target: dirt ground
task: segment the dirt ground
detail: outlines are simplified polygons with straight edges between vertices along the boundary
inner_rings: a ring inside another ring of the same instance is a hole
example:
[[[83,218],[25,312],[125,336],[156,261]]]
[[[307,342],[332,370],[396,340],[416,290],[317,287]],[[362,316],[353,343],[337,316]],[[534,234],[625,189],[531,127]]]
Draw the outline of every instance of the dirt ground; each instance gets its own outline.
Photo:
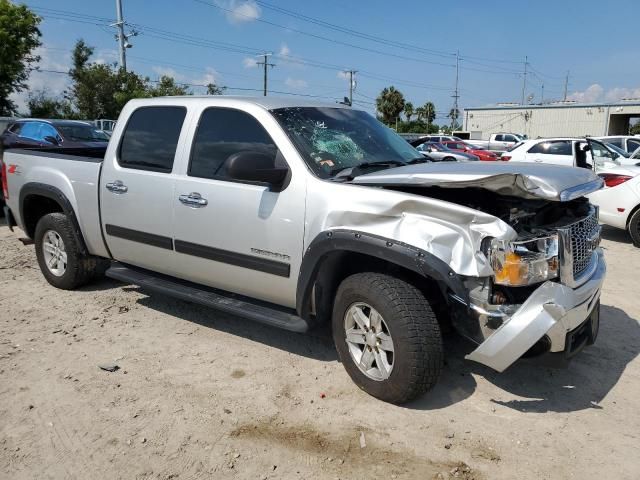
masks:
[[[0,479],[205,479],[214,478],[263,479],[450,479],[640,479],[640,359],[640,292],[638,285],[640,250],[633,247],[622,232],[606,229],[604,244],[610,269],[602,298],[601,330],[596,344],[582,352],[566,370],[551,370],[524,360],[501,375],[462,359],[472,346],[454,337],[447,339],[447,364],[440,384],[423,398],[403,407],[385,404],[363,393],[352,383],[338,361],[329,336],[320,332],[308,336],[288,333],[169,298],[145,295],[138,288],[107,280],[71,293],[48,286],[37,267],[33,246],[23,246],[4,224],[0,227]],[[97,367],[114,361],[121,368],[112,374]]]

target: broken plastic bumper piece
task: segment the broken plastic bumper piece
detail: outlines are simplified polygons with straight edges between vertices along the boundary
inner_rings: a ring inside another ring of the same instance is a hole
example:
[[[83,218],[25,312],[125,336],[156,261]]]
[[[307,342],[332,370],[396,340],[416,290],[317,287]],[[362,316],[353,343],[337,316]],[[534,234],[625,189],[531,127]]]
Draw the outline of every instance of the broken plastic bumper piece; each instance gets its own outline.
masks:
[[[521,305],[513,313],[507,309],[501,314],[502,325],[465,358],[481,363],[501,372],[525,354],[529,349],[546,335],[550,343],[549,352],[565,352],[568,334],[584,324],[598,304],[606,272],[606,265],[601,248],[593,252],[597,257],[597,267],[591,277],[579,287],[575,289],[557,282],[549,281],[544,283]],[[470,309],[480,318],[483,313],[482,307],[470,304]]]

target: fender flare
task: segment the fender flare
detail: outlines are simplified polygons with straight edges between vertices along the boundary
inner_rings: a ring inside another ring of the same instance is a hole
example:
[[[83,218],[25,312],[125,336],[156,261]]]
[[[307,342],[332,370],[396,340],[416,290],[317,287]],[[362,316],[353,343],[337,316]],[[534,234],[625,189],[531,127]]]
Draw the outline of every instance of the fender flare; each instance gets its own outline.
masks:
[[[60,205],[64,213],[71,221],[73,233],[83,255],[87,255],[88,251],[84,239],[82,232],[79,225],[75,211],[70,201],[61,190],[56,187],[50,185],[37,182],[28,182],[20,189],[19,198],[19,205],[20,217],[25,225],[24,206],[26,198],[31,195],[36,195],[48,198],[54,201]]]
[[[381,259],[412,271],[424,277],[437,281],[443,291],[449,289],[454,293],[462,298],[468,298],[468,292],[463,283],[462,277],[454,272],[449,265],[432,254],[426,251],[404,243],[367,233],[356,231],[339,229],[322,232],[310,243],[303,258],[297,284],[296,307],[298,314],[303,318],[309,317],[310,300],[317,275],[322,264],[328,254],[338,251],[359,253]]]

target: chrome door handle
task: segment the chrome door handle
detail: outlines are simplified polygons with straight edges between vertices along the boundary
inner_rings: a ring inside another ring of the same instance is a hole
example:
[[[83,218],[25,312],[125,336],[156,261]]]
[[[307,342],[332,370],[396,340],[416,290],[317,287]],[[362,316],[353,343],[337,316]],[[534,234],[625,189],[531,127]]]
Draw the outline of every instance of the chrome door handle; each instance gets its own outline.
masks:
[[[200,208],[206,206],[209,202],[204,198],[197,192],[192,192],[188,194],[183,194],[179,196],[179,201],[184,204],[190,207],[195,208]]]
[[[114,193],[118,194],[122,194],[127,192],[128,191],[128,187],[123,184],[121,180],[116,180],[116,181],[108,183],[105,186],[108,190]]]

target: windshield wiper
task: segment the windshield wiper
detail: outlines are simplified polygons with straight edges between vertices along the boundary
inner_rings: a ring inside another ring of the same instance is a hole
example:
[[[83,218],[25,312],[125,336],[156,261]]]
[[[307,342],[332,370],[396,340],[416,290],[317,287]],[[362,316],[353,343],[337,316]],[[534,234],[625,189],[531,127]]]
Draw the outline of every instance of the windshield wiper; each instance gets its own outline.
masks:
[[[411,165],[423,163],[428,163],[430,162],[426,157],[421,155],[420,157],[417,157],[406,162],[406,165]]]
[[[391,161],[371,162],[364,162],[356,166],[342,167],[334,169],[330,172],[332,179],[345,179],[345,177],[352,178],[354,177],[353,173],[357,170],[365,170],[369,168],[376,167],[389,167],[404,166],[408,164],[402,161],[396,160],[389,160]]]

